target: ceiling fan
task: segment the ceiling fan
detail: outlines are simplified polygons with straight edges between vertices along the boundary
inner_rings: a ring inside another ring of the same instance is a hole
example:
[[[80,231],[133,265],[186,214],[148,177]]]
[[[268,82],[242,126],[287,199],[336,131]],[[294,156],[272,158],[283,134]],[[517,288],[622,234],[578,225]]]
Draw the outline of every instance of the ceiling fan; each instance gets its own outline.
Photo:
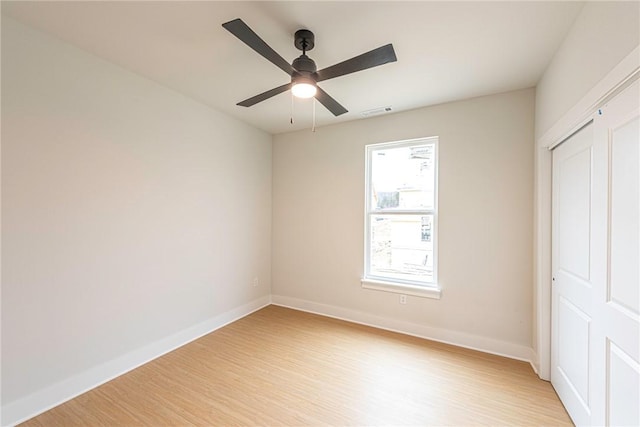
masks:
[[[293,45],[303,53],[290,64],[261,39],[248,25],[238,18],[221,25],[255,51],[288,74],[291,78],[290,82],[247,99],[238,103],[239,106],[249,107],[291,89],[294,96],[301,98],[309,98],[314,97],[336,117],[349,111],[319,87],[317,83],[326,80],[385,64],[397,60],[392,44],[388,44],[355,57],[318,71],[315,62],[305,54],[314,48],[315,44],[314,34],[310,30],[302,29],[295,32]]]

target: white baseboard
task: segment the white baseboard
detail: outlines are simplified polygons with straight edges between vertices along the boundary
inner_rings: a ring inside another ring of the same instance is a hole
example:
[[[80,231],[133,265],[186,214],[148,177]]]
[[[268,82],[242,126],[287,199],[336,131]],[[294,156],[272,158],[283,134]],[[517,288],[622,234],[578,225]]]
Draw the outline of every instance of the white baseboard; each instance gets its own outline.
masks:
[[[546,380],[546,379],[541,377],[539,369],[539,359],[537,354],[532,348],[531,351],[530,363],[534,371],[541,379]]]
[[[13,402],[8,403],[2,407],[2,425],[6,426],[18,424],[67,401],[157,358],[190,342],[254,312],[270,304],[272,298],[268,295],[214,317],[170,336],[124,355],[94,368],[88,370]]]
[[[519,360],[529,362],[533,368],[532,358],[534,354],[530,347],[466,333],[421,325],[414,323],[383,317],[345,308],[284,296],[272,295],[272,304],[334,318],[386,330],[444,343]]]

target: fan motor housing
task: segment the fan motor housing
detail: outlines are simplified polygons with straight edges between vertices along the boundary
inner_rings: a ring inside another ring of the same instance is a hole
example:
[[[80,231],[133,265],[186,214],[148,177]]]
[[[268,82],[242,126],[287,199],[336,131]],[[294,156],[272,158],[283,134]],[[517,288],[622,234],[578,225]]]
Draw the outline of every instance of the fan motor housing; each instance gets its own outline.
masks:
[[[294,44],[296,48],[304,52],[309,51],[313,49],[315,45],[315,37],[313,33],[309,30],[303,29],[299,29],[301,30],[296,31],[294,35]]]
[[[292,66],[297,72],[302,73],[307,73],[311,74],[316,73],[317,67],[314,61],[306,55],[304,54],[297,58],[293,61]]]

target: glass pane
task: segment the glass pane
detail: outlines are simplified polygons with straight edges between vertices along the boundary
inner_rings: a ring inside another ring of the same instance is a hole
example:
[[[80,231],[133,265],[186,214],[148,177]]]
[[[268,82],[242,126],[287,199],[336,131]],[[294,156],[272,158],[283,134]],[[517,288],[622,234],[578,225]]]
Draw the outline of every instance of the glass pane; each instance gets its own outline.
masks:
[[[433,247],[434,240],[433,231],[433,215],[371,215],[370,257],[371,267],[370,275],[429,283],[433,282]]]
[[[433,209],[435,204],[435,171],[434,162],[435,148],[434,144],[424,144],[415,146],[380,149],[372,152],[371,209]]]

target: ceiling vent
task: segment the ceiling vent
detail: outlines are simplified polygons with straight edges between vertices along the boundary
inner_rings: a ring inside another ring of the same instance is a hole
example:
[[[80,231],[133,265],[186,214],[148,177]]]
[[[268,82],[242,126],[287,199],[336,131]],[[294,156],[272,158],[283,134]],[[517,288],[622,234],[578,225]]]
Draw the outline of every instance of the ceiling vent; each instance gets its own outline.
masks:
[[[364,111],[360,113],[362,117],[369,117],[382,114],[388,113],[392,111],[392,107],[390,106],[385,106],[387,107],[382,107]]]

